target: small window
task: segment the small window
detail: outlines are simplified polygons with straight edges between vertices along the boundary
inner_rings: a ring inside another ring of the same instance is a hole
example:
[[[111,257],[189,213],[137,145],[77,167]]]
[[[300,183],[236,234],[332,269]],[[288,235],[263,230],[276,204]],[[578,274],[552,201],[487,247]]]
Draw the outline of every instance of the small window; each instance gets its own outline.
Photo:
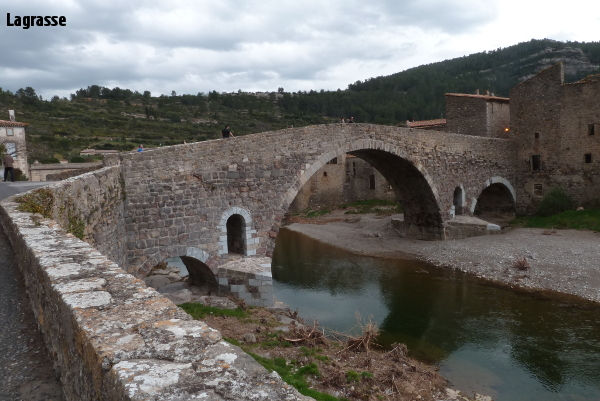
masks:
[[[354,162],[352,163],[353,167],[353,175],[355,178],[356,174],[356,163]]]
[[[588,135],[595,135],[595,124],[588,124]]]
[[[337,158],[338,157],[334,158],[327,162],[327,164],[337,164]]]
[[[14,129],[12,128],[6,128],[7,136],[14,136]]]
[[[369,177],[369,188],[372,190],[376,189],[375,188],[375,175],[371,174]]]
[[[327,177],[327,173],[325,170],[323,173],[323,177]]]
[[[540,135],[539,132],[535,132],[534,137],[535,139],[539,139]]]
[[[543,196],[543,188],[542,184],[534,184],[534,195],[537,196]]]
[[[531,167],[532,171],[540,171],[541,169],[541,156],[539,155],[532,155],[531,158]]]
[[[584,155],[585,164],[586,163],[592,163],[592,154],[590,153],[588,153]]]

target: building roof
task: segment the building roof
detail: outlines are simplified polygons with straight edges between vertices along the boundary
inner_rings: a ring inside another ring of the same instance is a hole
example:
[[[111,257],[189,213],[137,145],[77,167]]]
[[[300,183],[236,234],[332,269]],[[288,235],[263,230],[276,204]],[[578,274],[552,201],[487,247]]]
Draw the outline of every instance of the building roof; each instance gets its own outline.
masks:
[[[0,120],[0,127],[24,127],[30,124],[28,124],[28,123],[12,121],[4,120]]]
[[[438,127],[445,126],[446,124],[446,119],[433,119],[433,120],[409,121],[407,121],[407,127],[412,128]]]
[[[505,97],[501,97],[488,95],[470,94],[458,93],[446,93],[445,96],[462,97],[467,97],[472,98],[483,99],[487,101],[501,102],[505,102],[508,103],[510,99]]]

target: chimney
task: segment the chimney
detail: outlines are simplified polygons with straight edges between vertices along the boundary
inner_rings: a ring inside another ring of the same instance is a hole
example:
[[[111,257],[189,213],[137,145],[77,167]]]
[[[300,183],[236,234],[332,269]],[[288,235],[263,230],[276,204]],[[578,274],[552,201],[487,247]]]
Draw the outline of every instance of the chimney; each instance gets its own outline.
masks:
[[[12,121],[16,121],[15,117],[15,113],[14,110],[9,110],[9,120]]]

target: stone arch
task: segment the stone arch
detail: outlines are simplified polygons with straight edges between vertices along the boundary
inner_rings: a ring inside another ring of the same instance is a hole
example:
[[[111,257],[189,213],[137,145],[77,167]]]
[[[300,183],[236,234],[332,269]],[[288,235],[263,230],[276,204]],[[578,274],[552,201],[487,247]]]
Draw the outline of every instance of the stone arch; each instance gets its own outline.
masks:
[[[223,213],[219,222],[218,229],[221,234],[219,238],[219,256],[231,253],[236,253],[247,256],[256,255],[256,251],[258,243],[258,238],[256,235],[256,230],[252,230],[252,218],[249,211],[240,207],[232,207]],[[231,231],[236,229],[236,233]],[[235,249],[230,249],[233,245]]]
[[[502,177],[495,176],[485,181],[484,185],[477,198],[473,198],[471,205],[471,213],[475,215],[481,215],[497,213],[509,213],[514,214],[516,203],[516,192],[510,182]]]
[[[383,175],[390,184],[396,193],[397,199],[402,200],[405,212],[405,232],[407,236],[423,239],[443,239],[443,226],[438,191],[431,177],[419,161],[414,159],[401,147],[389,144],[383,141],[363,138],[345,144],[333,150],[328,149],[317,157],[312,163],[305,163],[299,172],[296,182],[286,192],[283,202],[283,209],[287,210],[304,184],[324,165],[330,160],[345,153],[356,156],[366,161]]]
[[[451,215],[460,215],[464,214],[466,202],[466,196],[464,188],[462,184],[460,184],[454,189],[453,198],[453,204],[451,212]]]
[[[187,247],[185,255],[180,256],[183,263],[184,263],[189,274],[189,280],[192,285],[201,286],[207,286],[212,290],[218,290],[218,284],[217,279],[214,273],[207,263],[209,259],[209,254],[201,249],[193,247]]]

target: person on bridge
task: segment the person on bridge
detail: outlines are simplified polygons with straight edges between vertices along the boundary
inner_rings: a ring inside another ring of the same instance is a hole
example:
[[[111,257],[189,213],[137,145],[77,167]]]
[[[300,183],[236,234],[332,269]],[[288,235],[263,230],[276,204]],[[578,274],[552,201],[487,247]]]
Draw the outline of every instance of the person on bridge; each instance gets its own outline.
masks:
[[[2,181],[6,182],[7,180],[8,175],[10,175],[10,181],[14,183],[14,173],[13,168],[14,164],[14,160],[10,154],[6,154],[3,159],[4,171],[4,180]]]
[[[222,136],[223,138],[227,138],[234,137],[233,130],[232,132],[229,125],[226,125],[224,129],[222,131]]]

